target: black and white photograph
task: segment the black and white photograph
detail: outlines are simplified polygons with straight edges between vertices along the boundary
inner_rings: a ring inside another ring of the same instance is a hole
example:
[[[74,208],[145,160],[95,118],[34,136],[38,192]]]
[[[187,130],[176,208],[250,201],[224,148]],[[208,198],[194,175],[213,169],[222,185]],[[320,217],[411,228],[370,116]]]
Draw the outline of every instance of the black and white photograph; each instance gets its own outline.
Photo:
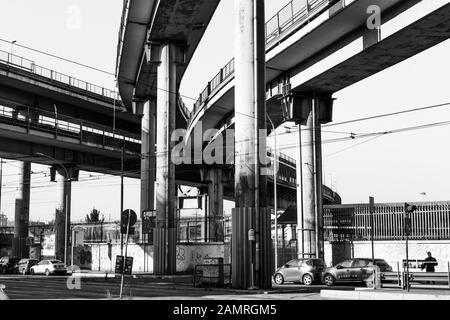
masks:
[[[0,309],[9,304],[17,309],[24,301],[101,301],[113,306],[138,302],[162,312],[161,319],[233,319],[245,316],[286,319],[300,310],[320,310],[339,301],[341,310],[328,316],[346,315],[343,309],[368,301],[427,301],[450,300],[450,131],[450,0],[0,0],[0,301]]]

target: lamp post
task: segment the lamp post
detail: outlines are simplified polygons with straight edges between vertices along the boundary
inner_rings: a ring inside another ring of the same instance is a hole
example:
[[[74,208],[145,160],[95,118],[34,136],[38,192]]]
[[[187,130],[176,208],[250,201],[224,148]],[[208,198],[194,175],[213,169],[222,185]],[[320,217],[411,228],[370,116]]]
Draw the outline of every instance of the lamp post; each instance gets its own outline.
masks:
[[[275,235],[274,248],[275,272],[278,266],[278,234],[277,211],[278,211],[277,204],[277,169],[278,165],[277,156],[277,137],[275,128],[273,123],[269,115],[267,113],[267,118],[268,118],[271,124],[273,133],[274,133],[274,144],[273,161],[273,165],[274,193],[274,201],[275,223]]]
[[[11,46],[10,55],[10,59],[9,63],[12,64],[13,62],[13,50],[14,44],[18,41],[16,40],[12,41],[11,42]]]
[[[68,195],[66,192],[65,199],[65,228],[64,249],[64,263],[68,264],[67,263],[67,252],[68,232],[68,226],[70,223],[70,221],[68,221],[68,206],[69,204],[68,199]],[[70,178],[69,180],[69,175],[68,171],[64,165],[58,160],[52,157],[42,153],[37,153],[34,155],[41,156],[42,156],[54,161],[61,166],[64,170],[66,174],[64,178],[64,183],[65,185],[72,180]]]

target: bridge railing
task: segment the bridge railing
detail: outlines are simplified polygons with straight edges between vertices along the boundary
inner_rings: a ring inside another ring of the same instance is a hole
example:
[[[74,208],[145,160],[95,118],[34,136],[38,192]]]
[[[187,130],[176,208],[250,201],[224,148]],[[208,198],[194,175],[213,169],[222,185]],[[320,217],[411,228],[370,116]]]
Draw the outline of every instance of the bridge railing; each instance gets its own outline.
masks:
[[[270,44],[288,32],[304,24],[307,24],[313,20],[319,13],[335,4],[337,1],[323,0],[293,0],[284,7],[271,18],[267,21],[265,30],[266,34],[266,45]],[[212,95],[218,91],[222,86],[234,73],[234,57],[226,66],[221,69],[207,85],[201,93],[197,101],[195,102],[191,111],[189,121],[191,121]]]
[[[130,134],[121,130],[114,130],[110,127],[101,125],[53,112],[50,112],[26,106],[18,107],[16,109],[0,105],[0,122],[4,123],[18,125],[28,130],[33,129],[55,134],[55,137],[61,136],[79,139],[80,143],[87,142],[109,147],[121,148],[127,141],[126,150],[136,152],[140,152],[140,140],[130,137]]]
[[[70,76],[44,67],[37,65],[34,61],[0,50],[0,62],[13,67],[30,72],[39,76],[50,79],[64,85],[79,89],[87,93],[94,94],[114,100],[116,100],[117,105],[121,103],[117,96],[117,92]]]

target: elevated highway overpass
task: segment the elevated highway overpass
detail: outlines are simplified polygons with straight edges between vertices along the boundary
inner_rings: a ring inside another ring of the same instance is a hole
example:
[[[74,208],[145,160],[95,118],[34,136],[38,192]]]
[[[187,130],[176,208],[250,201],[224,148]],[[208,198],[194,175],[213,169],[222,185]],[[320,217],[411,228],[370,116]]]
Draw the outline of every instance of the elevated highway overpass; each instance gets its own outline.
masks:
[[[293,102],[285,104],[283,98],[294,95],[320,95],[330,97],[336,92],[446,40],[450,37],[450,24],[448,18],[450,11],[449,1],[404,1],[400,0],[375,2],[381,10],[381,24],[379,28],[371,30],[366,25],[370,15],[366,10],[375,3],[369,0],[323,1],[309,1],[308,8],[305,1],[293,1],[285,7],[266,23],[266,56],[267,112],[276,126],[286,121],[292,120]],[[192,109],[188,122],[186,141],[191,138],[196,126],[201,120],[203,132],[212,128],[223,129],[233,124],[235,112],[234,107],[234,58],[206,85]],[[271,131],[270,123],[267,130]]]

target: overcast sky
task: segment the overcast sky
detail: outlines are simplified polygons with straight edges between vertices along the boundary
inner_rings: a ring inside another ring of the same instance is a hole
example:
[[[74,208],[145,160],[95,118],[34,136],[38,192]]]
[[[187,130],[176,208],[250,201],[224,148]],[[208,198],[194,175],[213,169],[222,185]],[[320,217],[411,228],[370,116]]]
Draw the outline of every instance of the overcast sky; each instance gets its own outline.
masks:
[[[367,202],[369,196],[374,196],[376,202],[389,202],[449,200],[450,171],[448,165],[450,152],[446,142],[450,134],[450,125],[382,136],[360,145],[364,138],[338,143],[327,143],[323,145],[323,166],[325,183],[338,191],[345,203],[356,203]],[[0,0],[0,38],[8,41],[17,40],[18,44],[28,46],[99,68],[113,73],[115,69],[117,40],[123,2],[119,0],[42,0],[38,1],[20,0]],[[450,52],[450,40],[439,45],[382,72],[336,93],[333,120],[337,122],[431,105],[450,102],[449,80],[450,66],[448,59]],[[233,56],[233,0],[223,0],[220,5],[187,71],[180,90],[181,94],[192,99],[184,98],[185,103],[190,106],[207,83]],[[117,218],[119,213],[120,197],[120,178],[82,172],[81,179],[86,181],[73,183],[72,206],[72,220],[82,219],[94,206],[108,217]],[[386,118],[331,127],[323,129],[340,133],[323,133],[323,141],[341,137],[349,137],[351,133],[371,133],[450,120],[450,107],[440,108]],[[53,220],[57,194],[55,184],[48,182],[48,167],[33,165],[31,204],[30,215],[32,220]],[[114,80],[112,76],[70,64],[15,46],[13,51],[42,65],[90,82],[110,88],[114,88]],[[4,166],[2,210],[12,221],[14,214],[14,201],[18,177],[16,163],[8,161]],[[125,208],[139,209],[139,180],[126,179]],[[284,153],[296,157],[297,133],[287,134],[284,127],[277,130],[280,138],[278,144]],[[289,1],[266,1],[266,20]],[[11,51],[10,44],[0,41],[0,50]]]

